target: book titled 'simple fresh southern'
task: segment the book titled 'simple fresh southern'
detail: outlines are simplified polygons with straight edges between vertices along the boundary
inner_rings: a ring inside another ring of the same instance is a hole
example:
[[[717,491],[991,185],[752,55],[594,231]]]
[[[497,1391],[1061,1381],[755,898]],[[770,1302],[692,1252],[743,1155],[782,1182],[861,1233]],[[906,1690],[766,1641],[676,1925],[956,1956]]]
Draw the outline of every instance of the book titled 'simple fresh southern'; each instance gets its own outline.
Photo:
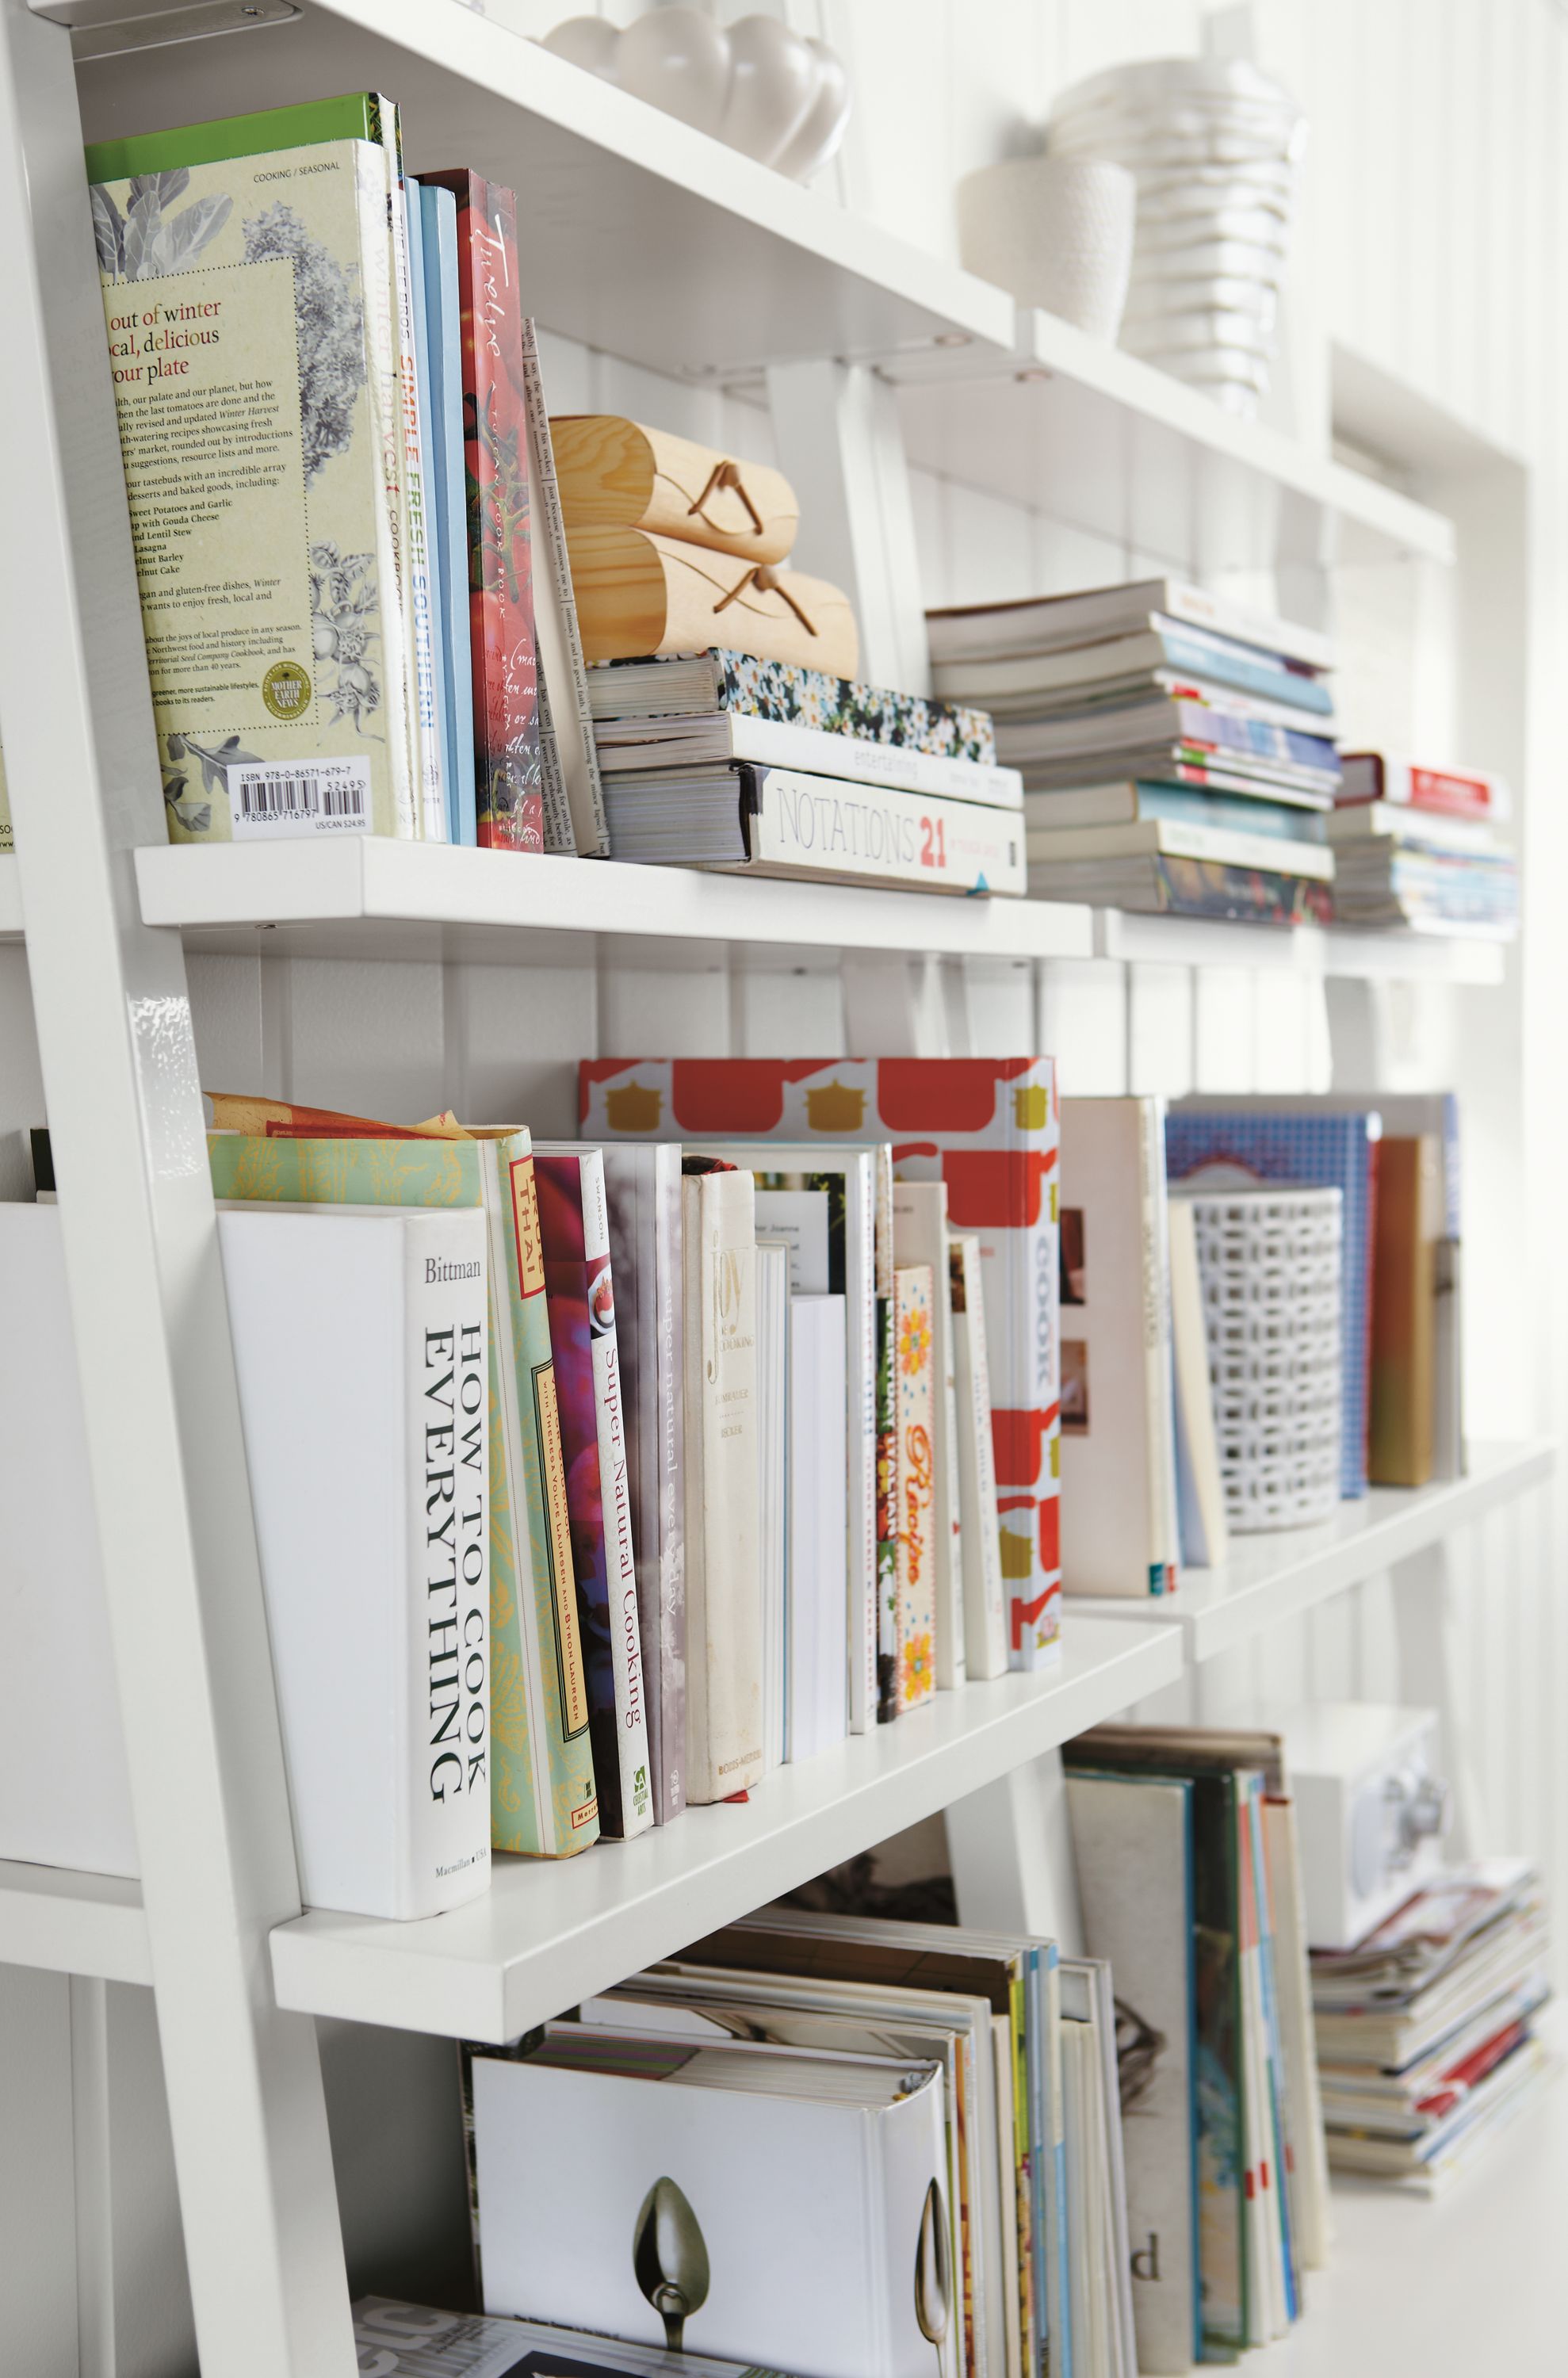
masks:
[[[931,1266],[912,1265],[896,1269],[893,1305],[893,1375],[895,1452],[895,1529],[897,1591],[897,1699],[900,1713],[918,1706],[935,1692],[936,1619],[935,1507],[935,1495],[933,1294]]]
[[[208,1140],[214,1188],[220,1195],[289,1203],[484,1207],[489,1271],[492,1705],[492,1844],[499,1849],[550,1856],[570,1856],[598,1839],[599,1824],[588,1730],[588,1698],[576,1602],[530,1141],[526,1130],[476,1138],[296,1136],[272,1123],[268,1136],[217,1131]]]
[[[362,94],[90,148],[87,165],[170,835],[174,841],[259,840],[373,832],[416,837],[421,823],[412,757],[403,566],[398,353],[389,224],[395,136],[386,136],[383,102]]]
[[[476,744],[477,835],[480,846],[539,853],[544,846],[532,558],[515,198],[510,190],[461,168],[423,176],[425,183],[452,191],[457,205],[458,265],[462,304],[464,436],[468,498],[474,717]]]

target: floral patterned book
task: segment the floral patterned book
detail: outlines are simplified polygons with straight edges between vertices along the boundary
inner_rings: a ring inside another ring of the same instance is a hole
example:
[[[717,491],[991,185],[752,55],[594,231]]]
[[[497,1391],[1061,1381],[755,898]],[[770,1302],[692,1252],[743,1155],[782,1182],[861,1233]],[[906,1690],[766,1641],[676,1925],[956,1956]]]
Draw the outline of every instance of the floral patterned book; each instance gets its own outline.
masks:
[[[452,191],[456,200],[463,338],[464,417],[468,498],[471,632],[478,846],[539,853],[544,847],[543,797],[523,354],[515,199],[512,191],[461,168],[420,176],[422,183]]]
[[[764,659],[723,647],[704,654],[600,664],[587,673],[595,720],[707,712],[738,713],[985,766],[997,764],[991,715],[979,709],[874,687],[800,665]]]
[[[417,835],[400,549],[402,446],[389,216],[395,135],[374,94],[361,95],[93,146],[86,159],[170,836],[175,842],[298,838],[353,833]]]
[[[909,1266],[895,1269],[893,1369],[895,1408],[898,1706],[901,1714],[927,1700],[935,1689],[935,1550],[934,1522],[935,1461],[933,1278],[931,1266]]]

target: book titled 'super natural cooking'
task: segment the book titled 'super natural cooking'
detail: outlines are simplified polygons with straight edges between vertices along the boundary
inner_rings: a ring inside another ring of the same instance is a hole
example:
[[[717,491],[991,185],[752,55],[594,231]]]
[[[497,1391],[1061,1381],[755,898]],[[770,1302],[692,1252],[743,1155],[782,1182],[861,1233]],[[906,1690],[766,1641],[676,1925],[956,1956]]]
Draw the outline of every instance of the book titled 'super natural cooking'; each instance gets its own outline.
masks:
[[[392,180],[379,101],[364,94],[90,148],[87,164],[170,835],[176,842],[419,830],[408,742],[405,645],[400,582],[396,359],[388,225]]]

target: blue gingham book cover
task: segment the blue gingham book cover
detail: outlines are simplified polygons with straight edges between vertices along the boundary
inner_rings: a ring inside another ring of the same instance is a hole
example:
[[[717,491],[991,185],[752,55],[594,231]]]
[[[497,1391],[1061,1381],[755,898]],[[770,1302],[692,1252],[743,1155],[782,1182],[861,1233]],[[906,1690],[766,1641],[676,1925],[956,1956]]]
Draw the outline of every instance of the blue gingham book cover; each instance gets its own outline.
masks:
[[[1299,1186],[1333,1186],[1341,1189],[1344,1223],[1342,1274],[1342,1496],[1358,1497],[1367,1494],[1366,1448],[1369,1367],[1370,1292],[1375,1148],[1381,1128],[1377,1112],[1333,1112],[1305,1107],[1296,1111],[1243,1113],[1179,1106],[1168,1111],[1166,1130],[1167,1174],[1171,1180],[1188,1179],[1210,1166],[1225,1164],[1244,1170],[1261,1181],[1277,1181]]]

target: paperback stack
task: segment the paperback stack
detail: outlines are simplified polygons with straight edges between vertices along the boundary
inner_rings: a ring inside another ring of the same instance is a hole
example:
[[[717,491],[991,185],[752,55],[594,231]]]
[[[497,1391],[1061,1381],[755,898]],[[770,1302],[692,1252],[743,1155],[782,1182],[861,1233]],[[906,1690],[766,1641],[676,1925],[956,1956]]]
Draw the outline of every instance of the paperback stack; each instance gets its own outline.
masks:
[[[928,616],[936,688],[945,698],[984,703],[995,715],[998,755],[1022,772],[1031,893],[1145,910],[1287,922],[1327,918],[1335,862],[1321,831],[1340,779],[1327,675],[1333,655],[1323,638],[1283,621],[1248,613],[1176,581],[1152,580],[1038,600],[935,612]]]
[[[1534,2023],[1550,1992],[1547,1922],[1538,1875],[1522,1860],[1490,1860],[1447,1872],[1413,1896],[1354,1951],[1311,1952],[1312,1996],[1330,2162],[1336,2168],[1379,2178],[1417,2193],[1433,2194],[1478,2156],[1501,2127],[1535,2096],[1552,2063]]]
[[[553,526],[554,480],[532,327],[520,314],[516,207],[512,192],[466,170],[405,176],[396,107],[364,92],[91,146],[87,165],[170,835],[177,843],[376,834],[531,851],[549,847],[596,849],[589,744],[569,770],[561,716],[543,745],[535,615],[559,676],[558,712],[587,712],[563,543],[552,536],[536,590],[530,515]]]
[[[727,1928],[608,1992],[513,2050],[468,2052],[467,2076],[476,2213],[486,2311],[604,2327],[648,2347],[662,2341],[834,2378],[899,2378],[915,2370],[969,2378],[1076,2369],[1087,2378],[1136,2378],[1111,1972],[1102,1960],[1060,1961],[1055,1942],[1018,1935],[778,1907]]]
[[[614,416],[564,417],[552,424],[579,619],[591,668],[589,694],[614,858],[944,892],[1021,894],[1025,887],[1019,775],[996,765],[991,721],[983,714],[856,683],[854,622],[838,591],[780,567],[799,523],[796,498],[780,474]]]
[[[1517,859],[1499,840],[1495,828],[1509,815],[1508,788],[1496,775],[1429,767],[1371,752],[1345,755],[1341,787],[1325,826],[1335,858],[1334,915],[1345,925],[1405,927],[1413,931],[1501,941],[1513,938],[1518,924]]]
[[[1325,2261],[1329,2225],[1295,1820],[1278,1735],[1116,1725],[1096,1728],[1066,1747],[1067,1797],[1087,1946],[1113,1970],[1122,2042],[1121,2087],[1139,2370],[1176,2374],[1283,2336],[1301,2312],[1301,2273]]]

